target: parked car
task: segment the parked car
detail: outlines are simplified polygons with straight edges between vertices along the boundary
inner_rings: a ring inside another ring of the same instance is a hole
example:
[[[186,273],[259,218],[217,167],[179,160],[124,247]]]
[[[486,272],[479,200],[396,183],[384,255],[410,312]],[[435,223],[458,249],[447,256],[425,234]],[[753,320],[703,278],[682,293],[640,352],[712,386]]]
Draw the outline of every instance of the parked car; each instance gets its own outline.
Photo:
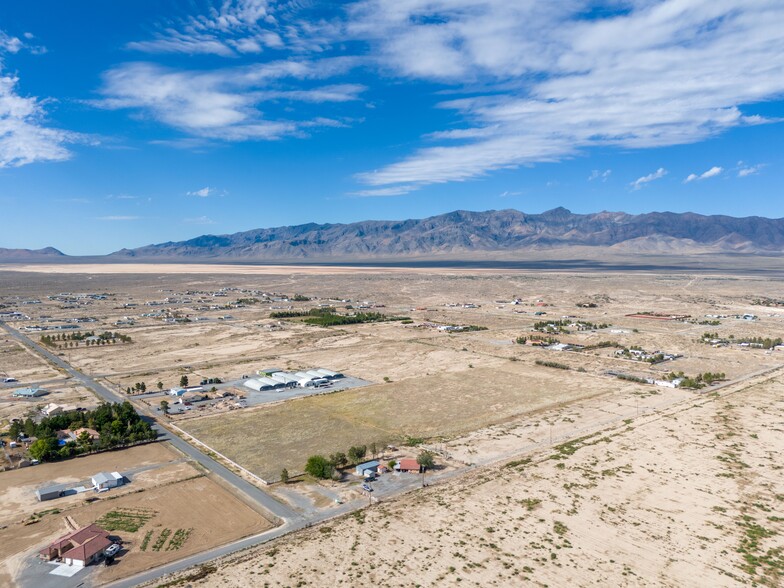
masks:
[[[15,378],[11,377],[8,377],[4,379],[4,383],[15,383],[19,381]]]
[[[369,484],[365,483],[362,486],[362,488],[368,492],[372,492],[373,490],[371,486]]]
[[[112,557],[118,553],[121,547],[118,543],[113,543],[108,547],[104,550],[104,554],[108,559],[108,557]]]

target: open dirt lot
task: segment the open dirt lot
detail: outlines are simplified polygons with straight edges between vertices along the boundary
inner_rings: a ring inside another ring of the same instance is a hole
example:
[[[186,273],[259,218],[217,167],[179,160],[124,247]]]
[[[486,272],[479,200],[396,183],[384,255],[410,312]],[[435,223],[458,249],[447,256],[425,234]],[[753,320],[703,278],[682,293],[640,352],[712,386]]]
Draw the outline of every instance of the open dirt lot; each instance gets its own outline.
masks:
[[[56,368],[19,343],[8,338],[5,333],[0,333],[0,382],[7,377],[12,377],[20,381],[13,385],[17,387],[58,378],[64,376]]]
[[[178,461],[182,456],[164,443],[151,443],[125,449],[80,457],[61,462],[50,463],[4,472],[0,477],[0,524],[7,524],[23,520],[34,512],[55,508],[65,510],[82,504],[85,498],[93,495],[92,493],[62,497],[53,501],[39,502],[35,496],[35,490],[40,487],[55,484],[67,484],[81,482],[100,472],[109,471],[127,472],[145,466],[160,466]],[[155,483],[160,470],[149,472],[147,483],[144,474],[134,475],[130,484],[111,493],[112,497],[122,493],[135,491]],[[182,477],[188,477],[200,473],[190,466],[191,470]]]
[[[199,586],[241,587],[253,583],[275,586],[295,585],[324,586],[368,584],[383,586],[503,586],[529,584],[541,586],[736,586],[752,584],[780,587],[784,572],[782,504],[784,500],[784,468],[780,457],[784,449],[784,383],[778,378],[701,397],[667,411],[645,415],[595,435],[539,451],[503,466],[484,468],[444,484],[422,490],[217,562],[217,568]],[[324,561],[341,562],[324,573]]]
[[[100,584],[116,579],[271,528],[272,523],[206,476],[200,470],[179,458],[178,454],[163,444],[152,444],[124,450],[9,472],[0,477],[0,495],[5,518],[0,526],[0,539],[8,548],[0,574],[0,585],[10,585],[13,577],[24,587],[24,566],[35,565],[32,550],[66,532],[64,516],[69,516],[79,527],[96,522],[108,528],[112,525],[106,521],[119,520],[119,526],[111,532],[120,537],[125,547],[115,566],[97,569],[92,581]],[[103,470],[134,471],[135,467],[141,472],[131,475],[131,484],[97,496],[91,492],[37,504],[31,494],[45,472],[47,481],[70,482],[81,480]],[[38,517],[38,522],[25,525],[20,521]],[[98,497],[92,503],[85,499]]]

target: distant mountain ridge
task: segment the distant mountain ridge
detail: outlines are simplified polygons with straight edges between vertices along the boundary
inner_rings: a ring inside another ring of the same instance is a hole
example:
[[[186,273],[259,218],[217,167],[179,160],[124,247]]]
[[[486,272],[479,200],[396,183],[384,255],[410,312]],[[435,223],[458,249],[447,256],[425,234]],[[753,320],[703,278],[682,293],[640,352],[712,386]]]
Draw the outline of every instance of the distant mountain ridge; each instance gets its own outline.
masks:
[[[636,215],[619,212],[576,214],[560,207],[540,214],[529,214],[510,209],[497,211],[475,212],[460,210],[428,218],[396,221],[367,221],[345,224],[310,224],[252,230],[226,235],[204,235],[186,241],[161,243],[130,250],[124,249],[107,256],[120,260],[204,259],[276,261],[287,260],[388,259],[406,257],[456,257],[470,253],[489,252],[509,253],[572,247],[610,247],[615,251],[633,253],[751,253],[784,254],[784,219],[753,217],[708,216],[692,213],[655,212]]]
[[[0,261],[22,262],[25,261],[38,261],[62,258],[68,257],[57,249],[50,247],[46,247],[38,250],[24,249],[16,249],[0,248]]]

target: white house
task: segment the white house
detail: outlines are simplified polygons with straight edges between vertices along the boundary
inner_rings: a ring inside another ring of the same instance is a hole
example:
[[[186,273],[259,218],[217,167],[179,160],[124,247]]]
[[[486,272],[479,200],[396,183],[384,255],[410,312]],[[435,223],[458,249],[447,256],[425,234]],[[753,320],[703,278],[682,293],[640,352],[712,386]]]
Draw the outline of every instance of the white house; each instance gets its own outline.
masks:
[[[41,410],[42,414],[46,416],[53,416],[59,414],[63,412],[63,407],[59,405],[54,403],[50,403]]]

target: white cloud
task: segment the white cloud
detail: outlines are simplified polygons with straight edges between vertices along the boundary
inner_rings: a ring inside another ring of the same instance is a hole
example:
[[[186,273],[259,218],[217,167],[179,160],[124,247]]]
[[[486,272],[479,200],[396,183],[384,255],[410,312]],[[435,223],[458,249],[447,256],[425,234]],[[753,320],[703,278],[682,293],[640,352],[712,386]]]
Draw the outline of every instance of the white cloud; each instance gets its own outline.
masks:
[[[736,175],[740,178],[746,177],[752,175],[756,175],[766,164],[749,165],[745,165],[743,162],[739,162],[739,168]]]
[[[415,185],[399,185],[390,187],[356,191],[349,194],[351,195],[361,197],[375,197],[396,196],[403,195],[420,188]]]
[[[319,80],[344,71],[350,66],[350,59],[321,59],[318,63],[302,61],[278,61],[248,66],[207,71],[170,70],[152,63],[128,63],[106,72],[101,91],[105,98],[90,102],[95,106],[107,109],[131,109],[198,138],[231,141],[260,140],[274,140],[285,136],[302,135],[303,129],[340,124],[333,120],[323,117],[295,120],[269,118],[258,107],[262,102],[273,100],[319,103],[355,100],[365,87],[354,84],[315,86],[305,89],[281,89],[273,86],[287,80]]]
[[[711,178],[717,176],[723,172],[723,168],[718,166],[713,166],[708,170],[703,173],[698,175],[693,173],[688,175],[684,182],[685,183],[689,183],[693,181],[703,180]]]
[[[142,218],[138,216],[116,215],[110,215],[106,216],[96,217],[96,220],[105,221],[132,221],[139,220]]]
[[[630,185],[633,190],[638,190],[645,186],[646,184],[664,177],[668,172],[663,168],[659,168],[658,170],[650,174],[641,177],[634,181]]]
[[[476,178],[495,170],[540,162],[559,161],[593,147],[650,148],[699,142],[731,128],[770,121],[748,112],[753,104],[778,98],[784,91],[784,39],[779,30],[784,18],[784,4],[770,0],[751,3],[737,0],[595,2],[576,0],[542,4],[533,0],[410,0],[403,2],[363,0],[351,6],[346,30],[350,36],[367,40],[380,67],[396,76],[441,83],[456,91],[464,90],[469,97],[442,102],[438,107],[455,112],[466,127],[429,135],[427,139],[436,143],[376,171],[359,174],[357,179],[372,186],[427,184]],[[592,8],[607,8],[609,17],[585,18]]]
[[[132,42],[125,45],[128,49],[152,53],[210,54],[226,57],[233,57],[245,54],[258,54],[267,49],[279,49],[285,45],[283,36],[296,38],[295,30],[291,30],[292,25],[282,26],[275,15],[276,12],[285,14],[296,8],[296,3],[277,3],[264,0],[223,0],[219,8],[211,8],[204,14],[188,17],[161,27],[151,40]]]
[[[215,224],[215,222],[211,219],[206,216],[199,216],[201,217],[187,218],[183,219],[183,222],[187,224],[206,225]]]
[[[604,171],[597,170],[593,170],[588,178],[588,181],[599,180],[605,183],[610,176],[613,170],[608,169]]]
[[[79,134],[50,127],[46,123],[45,101],[34,97],[20,95],[17,88],[20,79],[15,75],[4,73],[4,54],[16,53],[26,46],[23,42],[0,31],[0,168],[21,166],[37,162],[50,161],[62,161],[70,158],[71,154],[66,145],[77,141],[82,142],[87,139]]]
[[[205,198],[215,194],[215,188],[205,187],[195,191],[190,191],[185,194],[191,196],[195,196]]]
[[[10,36],[4,32],[0,30],[0,52],[5,52],[13,54],[17,53],[23,48],[24,44],[19,38]]]

